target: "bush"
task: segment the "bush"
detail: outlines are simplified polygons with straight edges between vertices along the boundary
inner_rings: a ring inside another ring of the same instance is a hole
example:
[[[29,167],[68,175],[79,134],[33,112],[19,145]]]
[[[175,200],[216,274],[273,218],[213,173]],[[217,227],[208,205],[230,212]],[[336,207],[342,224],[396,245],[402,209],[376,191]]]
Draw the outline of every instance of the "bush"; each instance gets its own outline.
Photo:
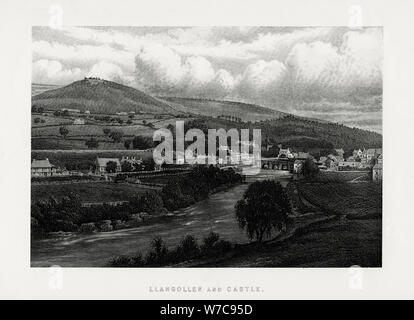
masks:
[[[98,147],[99,146],[99,142],[94,138],[93,137],[89,139],[85,142],[85,144],[88,148],[89,149],[93,149]]]
[[[103,220],[98,223],[98,227],[100,231],[105,232],[112,231],[113,229],[112,223],[111,220]]]
[[[148,252],[145,262],[148,265],[165,265],[168,261],[168,251],[163,240],[159,237],[155,237],[151,242],[151,246],[152,250]]]
[[[178,257],[180,257],[182,261],[183,260],[187,260],[192,259],[200,255],[200,249],[197,243],[197,241],[195,237],[191,235],[186,235],[177,248]]]
[[[132,258],[128,256],[120,256],[111,260],[109,264],[112,267],[131,267],[132,265]]]
[[[85,233],[92,233],[97,231],[97,228],[94,223],[82,223],[79,229],[80,232]]]
[[[115,142],[121,142],[122,139],[124,134],[123,133],[122,131],[118,130],[114,130],[109,133],[109,137]]]
[[[135,136],[132,141],[132,145],[133,149],[145,150],[150,148],[154,146],[153,140],[147,137],[139,136]]]
[[[200,248],[203,255],[210,255],[213,250],[214,246],[219,239],[219,234],[212,232],[210,232],[208,236],[203,239],[203,243]]]
[[[157,193],[148,191],[143,194],[140,194],[131,199],[130,203],[132,207],[136,210],[140,212],[146,212],[150,214],[154,214],[162,212],[164,210],[162,210],[164,206],[163,200]]]

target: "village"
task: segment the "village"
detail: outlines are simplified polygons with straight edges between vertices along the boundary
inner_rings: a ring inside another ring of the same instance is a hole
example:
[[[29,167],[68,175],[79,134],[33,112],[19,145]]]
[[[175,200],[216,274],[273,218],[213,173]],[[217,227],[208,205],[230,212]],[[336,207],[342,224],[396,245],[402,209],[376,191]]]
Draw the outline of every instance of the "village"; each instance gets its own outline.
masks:
[[[266,169],[281,170],[288,171],[296,175],[302,174],[305,161],[310,158],[318,167],[321,171],[371,171],[371,176],[373,181],[382,180],[382,171],[383,157],[381,148],[374,148],[353,150],[352,155],[345,158],[343,149],[335,149],[335,154],[329,154],[316,159],[307,152],[294,152],[289,148],[283,148],[279,144],[279,152],[277,157],[269,158],[261,158],[261,168]],[[70,171],[65,168],[57,167],[47,159],[33,159],[31,165],[31,173],[32,177],[44,177],[61,176],[79,174],[86,174],[100,176],[107,180],[112,176],[122,172],[136,172],[147,173],[158,172],[166,169],[171,170],[171,168],[153,163],[149,164],[144,163],[143,159],[132,156],[127,156],[107,158],[97,156],[94,164],[88,172],[84,173],[77,171]],[[229,155],[224,158],[217,158],[216,166],[225,169],[233,162],[234,158],[242,158],[243,154],[236,155],[229,150]],[[175,167],[175,169],[186,169],[190,166],[182,164]],[[237,166],[232,165],[235,170]]]

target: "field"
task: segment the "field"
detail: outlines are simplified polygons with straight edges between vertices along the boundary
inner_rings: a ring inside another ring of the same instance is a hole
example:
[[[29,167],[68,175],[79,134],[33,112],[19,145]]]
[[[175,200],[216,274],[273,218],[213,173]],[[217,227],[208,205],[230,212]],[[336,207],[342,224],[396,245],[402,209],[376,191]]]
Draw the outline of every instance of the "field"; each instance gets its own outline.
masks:
[[[354,180],[361,181],[365,181],[370,180],[370,172],[368,171],[321,171],[318,175],[315,180],[318,182],[328,183],[333,182],[348,182]]]
[[[56,116],[49,112],[39,114],[35,112],[32,116],[32,128],[31,132],[32,138],[32,150],[45,150],[49,149],[70,150],[77,150],[88,149],[84,142],[93,137],[98,141],[99,145],[96,149],[104,150],[111,149],[124,149],[124,139],[131,139],[135,136],[139,136],[152,137],[154,130],[161,128],[165,128],[170,124],[175,124],[177,118],[165,115],[156,116],[147,114],[140,114],[131,119],[126,116],[111,115],[112,117],[121,119],[124,123],[120,124],[115,121],[97,121],[92,116],[87,116],[79,114],[71,114],[68,116]],[[102,131],[106,128],[115,131],[120,131],[124,134],[121,142],[115,142]],[[60,135],[59,130],[63,124],[68,130],[68,135],[64,138]],[[85,121],[85,125],[74,125],[73,120],[82,117]],[[127,124],[128,119],[133,123]]]
[[[138,185],[126,183],[100,182],[84,182],[80,183],[67,183],[40,185],[32,184],[31,189],[31,196],[32,202],[48,199],[51,197],[55,197],[56,199],[60,199],[72,192],[78,194],[80,197],[82,202],[88,203],[93,202],[127,201],[135,195],[148,191],[150,189],[143,188]]]
[[[285,241],[268,243],[261,248],[251,245],[247,247],[238,248],[230,254],[205,261],[192,261],[185,267],[337,267],[349,267],[357,265],[363,267],[382,267],[382,252],[381,219],[370,219],[368,220],[335,220],[321,224],[307,227],[293,237]]]
[[[367,182],[365,183],[303,183],[297,185],[298,191],[302,198],[326,212],[333,214],[346,214],[349,218],[377,217],[381,217],[382,213],[382,183]]]

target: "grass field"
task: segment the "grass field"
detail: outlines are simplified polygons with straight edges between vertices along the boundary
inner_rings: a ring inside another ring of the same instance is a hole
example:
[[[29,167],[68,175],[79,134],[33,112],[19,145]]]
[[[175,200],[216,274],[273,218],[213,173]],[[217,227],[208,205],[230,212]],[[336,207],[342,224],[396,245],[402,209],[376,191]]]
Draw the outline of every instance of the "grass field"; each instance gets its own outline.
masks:
[[[32,114],[32,126],[31,130],[32,142],[32,150],[57,149],[69,150],[72,149],[87,149],[85,142],[92,137],[99,141],[99,146],[95,149],[124,149],[124,139],[131,139],[135,136],[139,136],[152,137],[154,130],[165,127],[169,124],[175,124],[176,118],[169,117],[161,119],[154,118],[154,115],[136,115],[131,124],[127,124],[128,117],[113,115],[113,117],[124,119],[124,124],[119,124],[115,122],[96,121],[92,117],[85,118],[86,124],[82,125],[73,125],[74,119],[79,118],[79,115],[74,115],[63,117],[59,116],[55,116],[51,113],[45,113],[41,114]],[[123,132],[124,138],[121,142],[117,143],[103,133],[104,128]],[[59,130],[62,125],[65,125],[69,132],[65,139],[60,135]],[[43,122],[34,123],[36,118],[40,118]],[[148,126],[148,123],[152,123],[153,127]]]
[[[31,200],[33,202],[50,198],[51,196],[60,199],[72,192],[78,194],[80,197],[82,202],[99,202],[122,201],[126,201],[135,195],[148,191],[148,189],[140,187],[139,185],[124,183],[102,182],[86,182],[84,183],[51,184],[45,185],[38,185],[32,184],[31,189]]]
[[[369,171],[320,171],[318,175],[315,179],[315,181],[320,182],[348,182],[356,179],[361,180],[370,180],[370,175]]]
[[[381,229],[382,219],[356,220],[336,220],[308,227],[290,239],[279,243],[269,243],[260,248],[253,245],[246,248],[240,248],[227,255],[206,261],[192,261],[185,267],[350,267],[356,265],[363,267],[382,267],[382,234]]]
[[[346,214],[356,218],[361,217],[381,217],[382,213],[382,183],[366,182],[368,183],[308,183],[298,184],[297,187],[300,195],[312,204],[327,212],[334,214]]]

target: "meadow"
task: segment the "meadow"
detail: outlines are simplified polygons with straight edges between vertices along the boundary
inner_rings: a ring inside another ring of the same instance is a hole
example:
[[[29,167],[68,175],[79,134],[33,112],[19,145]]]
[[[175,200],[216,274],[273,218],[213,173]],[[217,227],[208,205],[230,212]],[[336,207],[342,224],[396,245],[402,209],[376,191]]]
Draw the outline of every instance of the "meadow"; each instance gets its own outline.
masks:
[[[146,192],[149,188],[143,188],[136,184],[107,182],[101,181],[96,182],[69,183],[49,184],[32,184],[31,189],[31,195],[32,203],[41,200],[46,200],[53,197],[59,200],[71,193],[79,194],[82,203],[92,203],[118,201],[127,201],[137,194],[141,194]]]
[[[298,192],[305,200],[326,212],[331,214],[346,215],[350,218],[364,218],[373,217],[378,218],[382,216],[382,184],[379,182],[367,182],[365,183],[301,183],[297,185]]]

